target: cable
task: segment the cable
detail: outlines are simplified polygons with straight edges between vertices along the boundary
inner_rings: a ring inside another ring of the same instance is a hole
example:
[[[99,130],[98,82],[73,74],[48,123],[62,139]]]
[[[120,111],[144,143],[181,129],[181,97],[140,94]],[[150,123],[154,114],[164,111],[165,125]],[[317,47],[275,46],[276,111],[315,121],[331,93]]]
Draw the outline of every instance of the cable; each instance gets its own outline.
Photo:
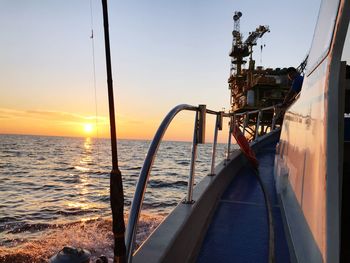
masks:
[[[91,32],[91,36],[90,36],[92,47],[92,53],[93,71],[93,80],[94,86],[95,104],[95,118],[96,134],[96,138],[98,138],[98,110],[97,101],[96,74],[95,55],[94,39],[93,22],[93,13],[92,0],[90,0],[90,16]],[[98,154],[98,150],[97,148],[97,152]]]
[[[96,157],[96,161],[95,163],[98,170],[99,171],[101,170],[99,169],[98,169],[100,162],[100,143],[99,139],[98,118],[98,111],[97,94],[96,73],[95,52],[94,38],[94,34],[93,27],[94,29],[93,22],[94,22],[93,17],[93,11],[92,0],[90,0],[90,17],[91,37],[90,35],[92,52],[93,80],[94,91],[95,107],[95,118],[96,138],[96,144],[95,142],[97,156]],[[101,176],[99,176],[98,179],[98,184],[101,185]],[[101,208],[99,215],[101,218],[103,213],[102,210]]]
[[[256,176],[259,183],[263,192],[266,207],[268,224],[269,238],[269,249],[268,262],[270,263],[274,263],[275,261],[275,246],[274,227],[271,204],[269,196],[265,185],[263,182],[258,169],[253,168],[255,176]]]

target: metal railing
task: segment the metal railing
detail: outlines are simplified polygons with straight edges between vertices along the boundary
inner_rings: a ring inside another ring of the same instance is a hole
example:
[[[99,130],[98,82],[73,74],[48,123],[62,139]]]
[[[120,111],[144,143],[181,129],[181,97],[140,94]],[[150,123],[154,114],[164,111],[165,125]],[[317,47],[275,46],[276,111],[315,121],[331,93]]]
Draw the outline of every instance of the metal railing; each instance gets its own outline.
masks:
[[[243,128],[243,133],[244,133],[249,121],[249,115],[258,114],[256,125],[256,131],[255,140],[259,137],[259,132],[260,122],[264,111],[269,111],[273,110],[273,117],[271,123],[271,130],[275,129],[276,117],[276,112],[277,106],[273,106],[258,110],[241,113],[225,113],[222,111],[214,111],[207,109],[205,105],[199,105],[198,107],[185,104],[181,104],[173,108],[166,116],[160,125],[151,143],[142,168],[139,177],[131,207],[126,232],[126,246],[128,262],[131,262],[137,225],[139,219],[140,211],[144,197],[146,187],[155,158],[157,152],[162,139],[170,123],[178,113],[185,110],[188,111],[196,111],[191,154],[190,173],[188,183],[188,188],[186,198],[183,203],[190,204],[195,203],[192,199],[194,182],[195,164],[197,153],[197,145],[201,143],[205,143],[205,132],[206,114],[216,115],[212,152],[210,176],[215,175],[214,170],[215,165],[218,131],[222,129],[224,117],[230,118],[228,141],[226,160],[229,159],[233,126],[237,121],[239,117],[244,117]]]

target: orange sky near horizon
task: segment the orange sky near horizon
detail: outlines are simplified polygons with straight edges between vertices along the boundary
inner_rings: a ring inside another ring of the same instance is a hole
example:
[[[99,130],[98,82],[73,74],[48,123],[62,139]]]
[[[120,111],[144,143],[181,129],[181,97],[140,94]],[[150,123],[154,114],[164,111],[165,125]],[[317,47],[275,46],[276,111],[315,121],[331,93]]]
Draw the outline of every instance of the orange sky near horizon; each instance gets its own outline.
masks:
[[[4,109],[0,109],[0,134],[23,134],[53,136],[82,137],[110,138],[109,122],[109,118],[105,117],[85,116],[64,112],[32,110],[22,111],[18,110]],[[143,121],[131,121],[122,116],[117,118],[117,137],[121,139],[142,139],[151,140],[159,126],[163,118]],[[193,138],[193,129],[195,112],[180,112],[173,120],[169,126],[164,136],[164,140],[189,141]],[[215,116],[207,115],[206,136],[206,141],[210,143],[213,139]],[[227,127],[224,127],[218,140],[225,143],[227,139]]]

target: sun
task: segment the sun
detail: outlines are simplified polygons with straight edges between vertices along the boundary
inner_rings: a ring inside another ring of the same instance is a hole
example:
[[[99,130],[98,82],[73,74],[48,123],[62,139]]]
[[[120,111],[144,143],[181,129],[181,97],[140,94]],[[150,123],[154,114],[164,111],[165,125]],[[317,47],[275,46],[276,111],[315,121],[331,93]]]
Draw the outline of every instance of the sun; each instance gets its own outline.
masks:
[[[93,124],[89,123],[87,123],[83,125],[84,129],[84,132],[87,133],[91,133],[93,130]]]

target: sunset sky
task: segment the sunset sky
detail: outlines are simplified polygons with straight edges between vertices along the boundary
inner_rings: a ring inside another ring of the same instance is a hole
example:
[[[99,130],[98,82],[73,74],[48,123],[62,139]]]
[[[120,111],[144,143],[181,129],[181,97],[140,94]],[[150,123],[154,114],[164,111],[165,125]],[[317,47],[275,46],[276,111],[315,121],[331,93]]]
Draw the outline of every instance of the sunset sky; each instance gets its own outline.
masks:
[[[229,92],[227,82],[230,64],[228,53],[232,44],[233,11],[242,11],[241,28],[244,38],[259,25],[269,25],[271,32],[267,34],[257,43],[266,45],[261,54],[257,47],[254,54],[257,65],[268,67],[279,67],[298,66],[305,57],[310,47],[319,7],[320,0],[301,1],[273,0],[260,1],[244,0],[149,0],[127,1],[109,0],[109,10],[112,64],[117,118],[117,133],[119,138],[151,139],[164,116],[175,105],[185,103],[194,105],[206,104],[209,109],[216,110],[229,109]],[[72,1],[52,0],[0,0],[0,72],[0,134],[28,134],[70,136],[109,136],[107,92],[101,2],[96,0],[76,0]],[[194,113],[180,113],[165,137],[170,140],[190,140],[192,136]],[[207,135],[211,137],[213,117],[208,120]],[[94,86],[93,48],[94,43],[96,82],[96,93]],[[90,35],[92,26],[94,33],[93,43]]]

